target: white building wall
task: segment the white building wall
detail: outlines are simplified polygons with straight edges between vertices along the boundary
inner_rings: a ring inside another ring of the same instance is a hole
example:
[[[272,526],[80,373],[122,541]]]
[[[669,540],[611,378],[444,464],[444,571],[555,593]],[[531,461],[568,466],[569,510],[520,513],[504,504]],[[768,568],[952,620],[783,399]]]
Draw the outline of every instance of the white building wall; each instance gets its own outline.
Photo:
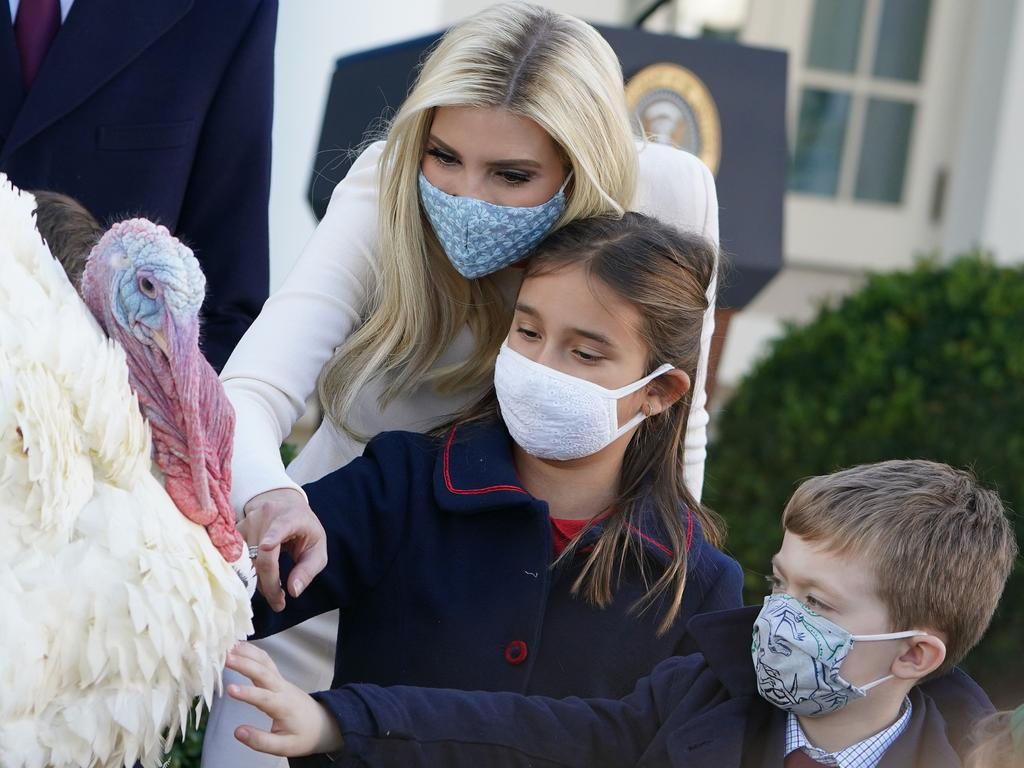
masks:
[[[270,205],[271,290],[279,286],[313,230],[316,222],[306,200],[306,192],[320,131],[326,99],[335,61],[339,56],[421,35],[440,28],[442,0],[376,0],[366,3],[344,2],[340,0],[284,0],[280,3],[276,48],[272,175]]]
[[[627,13],[627,0],[531,0],[539,5],[577,16],[592,23],[618,25],[623,23]],[[496,4],[497,0],[446,0],[442,3],[444,24],[451,24],[484,8]]]
[[[977,4],[965,58],[963,62],[965,80],[953,119],[958,120],[956,140],[949,161],[949,185],[944,206],[943,250],[948,256],[962,253],[981,244],[994,175],[997,143],[994,139],[997,125],[1001,125],[1007,88],[1007,63],[1012,47],[1024,48],[1024,40],[1014,40],[1014,19],[1017,0],[986,0]]]
[[[989,140],[995,145],[985,213],[980,238],[983,245],[992,250],[1001,263],[1024,263],[1024,11],[1018,2],[1013,18],[1010,47],[1006,61],[1004,80],[1002,84],[1002,109],[998,121],[991,127]]]

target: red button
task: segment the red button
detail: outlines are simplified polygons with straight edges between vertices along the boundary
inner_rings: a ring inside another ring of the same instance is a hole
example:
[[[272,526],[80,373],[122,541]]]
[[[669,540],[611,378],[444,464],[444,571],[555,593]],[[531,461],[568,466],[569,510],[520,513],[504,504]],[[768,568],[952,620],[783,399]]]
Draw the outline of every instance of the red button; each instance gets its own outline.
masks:
[[[526,660],[528,653],[528,648],[526,643],[521,640],[513,640],[506,645],[505,654],[505,660],[511,665],[518,665],[522,663]]]

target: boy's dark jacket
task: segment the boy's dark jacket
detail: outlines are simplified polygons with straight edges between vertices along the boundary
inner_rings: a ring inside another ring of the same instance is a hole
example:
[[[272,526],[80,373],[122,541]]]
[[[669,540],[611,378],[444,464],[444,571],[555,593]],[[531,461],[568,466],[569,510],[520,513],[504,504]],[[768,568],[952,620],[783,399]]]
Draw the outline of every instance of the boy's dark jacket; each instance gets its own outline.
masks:
[[[292,766],[427,766],[500,768],[510,766],[593,768],[627,766],[695,768],[782,768],[784,756],[786,714],[758,696],[750,653],[751,630],[758,611],[757,607],[700,615],[690,621],[690,631],[701,653],[669,659],[640,681],[631,695],[619,700],[554,699],[502,693],[480,693],[355,685],[316,696],[333,711],[342,728],[347,749],[337,755],[292,759]],[[878,768],[951,768],[962,765],[956,751],[965,749],[965,738],[973,722],[993,709],[985,693],[967,676],[956,669],[950,674],[914,688],[910,695],[913,711],[907,727],[882,758]]]
[[[687,580],[679,619],[665,635],[657,636],[661,604],[639,615],[629,609],[647,590],[634,564],[628,563],[612,604],[602,610],[569,593],[583,555],[552,570],[552,534],[546,505],[524,491],[515,472],[508,433],[499,421],[460,427],[445,439],[404,432],[384,433],[371,441],[362,457],[304,489],[327,532],[329,564],[297,600],[289,598],[284,613],[274,614],[263,599],[254,600],[255,626],[263,637],[335,608],[342,609],[333,686],[351,682],[504,691],[554,696],[583,695],[616,698],[626,695],[661,660],[694,650],[685,625],[692,614],[741,606],[741,572],[736,562],[706,542],[695,516],[686,514],[690,522]],[[670,545],[650,515],[637,520],[633,535],[655,577]],[[598,536],[599,525],[584,540]]]

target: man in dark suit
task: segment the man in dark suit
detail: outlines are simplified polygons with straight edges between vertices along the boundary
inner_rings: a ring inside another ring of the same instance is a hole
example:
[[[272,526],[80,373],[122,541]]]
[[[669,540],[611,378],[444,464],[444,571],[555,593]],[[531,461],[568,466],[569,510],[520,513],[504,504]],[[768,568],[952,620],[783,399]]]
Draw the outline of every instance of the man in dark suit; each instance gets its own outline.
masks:
[[[194,249],[207,277],[203,345],[207,358],[219,370],[268,295],[268,213],[273,85],[273,54],[278,0],[7,0],[0,4],[0,168],[21,189],[49,189],[77,198],[102,222],[139,214],[163,223]]]

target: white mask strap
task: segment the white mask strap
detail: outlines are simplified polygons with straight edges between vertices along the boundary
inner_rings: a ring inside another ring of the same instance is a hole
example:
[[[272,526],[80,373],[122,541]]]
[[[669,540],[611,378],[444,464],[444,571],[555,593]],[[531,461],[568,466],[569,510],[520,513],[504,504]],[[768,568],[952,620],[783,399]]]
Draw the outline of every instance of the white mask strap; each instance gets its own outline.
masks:
[[[861,690],[866,692],[889,680],[894,678],[894,675],[890,674],[877,680],[859,687],[861,688]]]
[[[655,379],[667,372],[672,370],[676,367],[667,363],[660,366],[650,374],[635,382],[615,390],[604,390],[607,397],[617,400],[634,393]]]
[[[866,635],[851,635],[851,639],[856,642],[893,640],[921,636],[927,636],[928,633],[914,630],[900,632]],[[886,676],[867,684],[859,687],[866,692],[887,681],[895,676],[890,674]]]
[[[563,193],[573,176],[573,171],[574,170],[570,169],[565,179],[559,189],[557,194]]]
[[[674,365],[665,363],[653,372],[639,381],[615,391],[616,397],[616,401],[622,397],[634,393],[656,378],[669,371],[674,369]],[[635,427],[648,417],[641,411],[624,424],[618,428],[615,434],[616,439]]]
[[[871,641],[880,641],[901,639],[919,636],[927,636],[927,632],[913,630],[899,632],[878,634],[860,635],[851,635],[851,639],[858,642]]]

